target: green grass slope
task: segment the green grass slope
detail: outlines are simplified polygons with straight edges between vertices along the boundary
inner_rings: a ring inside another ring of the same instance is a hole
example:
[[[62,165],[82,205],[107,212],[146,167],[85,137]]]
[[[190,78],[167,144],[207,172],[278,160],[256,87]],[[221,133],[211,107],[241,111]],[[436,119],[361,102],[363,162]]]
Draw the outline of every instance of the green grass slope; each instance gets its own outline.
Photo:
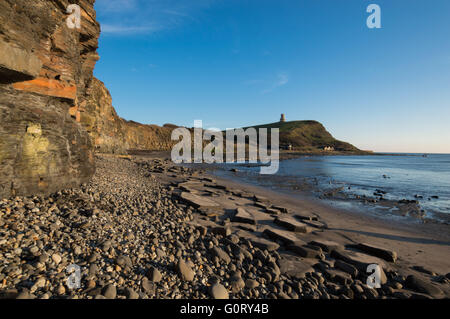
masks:
[[[333,147],[338,152],[346,152],[357,153],[364,152],[349,143],[337,140],[328,132],[322,124],[316,121],[292,121],[288,122],[279,122],[254,126],[251,126],[257,130],[260,128],[279,128],[280,132],[280,145],[286,145],[291,144],[296,151],[314,152],[319,151],[323,151],[325,147]]]

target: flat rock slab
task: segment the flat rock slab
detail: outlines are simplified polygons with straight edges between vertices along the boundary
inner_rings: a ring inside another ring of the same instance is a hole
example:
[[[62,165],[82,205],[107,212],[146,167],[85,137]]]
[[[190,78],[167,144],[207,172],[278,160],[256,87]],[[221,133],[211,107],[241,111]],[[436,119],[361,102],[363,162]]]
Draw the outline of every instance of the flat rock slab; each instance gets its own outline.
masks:
[[[277,250],[280,246],[276,243],[272,241],[267,240],[263,238],[251,238],[250,240],[254,246],[263,250],[266,250],[270,252],[273,251]]]
[[[222,207],[217,203],[207,198],[196,195],[191,193],[183,192],[179,195],[178,194],[179,199],[195,208],[218,209]]]
[[[308,221],[304,220],[303,222],[307,225],[318,229],[326,229],[328,228],[327,225],[319,221],[312,220]]]
[[[274,205],[270,208],[280,211],[282,213],[288,214],[286,213],[288,213],[288,209],[284,207],[280,206],[276,206]]]
[[[318,221],[318,218],[315,216],[308,215],[304,214],[295,214],[294,217],[300,220],[305,221]]]
[[[347,273],[339,270],[333,269],[325,269],[324,272],[325,276],[330,280],[334,282],[336,282],[343,285],[347,285],[351,283],[353,281],[352,280],[351,276]]]
[[[397,253],[394,251],[389,250],[381,247],[370,244],[364,243],[360,243],[355,245],[350,245],[350,247],[355,248],[369,254],[383,259],[389,262],[393,262],[395,263],[397,259]]]
[[[254,201],[260,202],[264,202],[268,203],[269,201],[269,199],[265,197],[257,195],[254,195],[253,197]]]
[[[282,257],[279,261],[279,268],[281,273],[284,274],[291,276],[295,278],[300,279],[305,278],[307,273],[312,273],[315,271],[313,267],[309,264],[299,260],[295,260],[283,258]]]
[[[324,256],[320,247],[310,247],[304,246],[297,244],[293,244],[288,247],[288,249],[292,251],[302,257],[305,258],[320,259],[324,259]]]
[[[236,209],[236,213],[232,221],[234,222],[245,223],[249,224],[256,225],[256,221],[252,214],[243,208],[240,207]]]
[[[247,231],[251,232],[255,232],[257,230],[256,225],[244,223],[232,222],[230,225],[233,227],[241,229]]]
[[[268,228],[264,230],[263,234],[264,234],[269,238],[273,240],[278,240],[282,242],[287,245],[292,245],[297,243],[299,244],[303,244],[305,243],[300,240],[295,235],[288,231],[281,230],[270,228]]]
[[[343,250],[344,247],[341,245],[337,243],[332,241],[322,240],[317,239],[310,242],[308,243],[311,245],[320,247],[324,251],[330,253],[334,250],[339,249]]]
[[[372,264],[376,264],[380,266],[383,270],[386,266],[384,261],[376,257],[357,252],[342,250],[334,250],[330,253],[332,258],[339,259],[345,262],[355,266],[360,272],[367,273],[367,267]]]
[[[303,223],[298,221],[291,217],[285,216],[281,217],[278,217],[274,220],[275,224],[276,224],[290,231],[302,233],[309,233],[312,231],[310,227]]]

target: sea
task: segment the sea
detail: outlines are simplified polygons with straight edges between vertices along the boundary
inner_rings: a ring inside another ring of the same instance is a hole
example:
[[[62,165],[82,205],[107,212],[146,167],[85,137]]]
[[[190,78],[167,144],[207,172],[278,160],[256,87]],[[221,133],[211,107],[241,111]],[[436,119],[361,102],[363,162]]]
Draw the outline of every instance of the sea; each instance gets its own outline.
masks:
[[[308,194],[329,203],[350,209],[372,211],[389,216],[398,216],[394,208],[388,205],[381,205],[383,201],[394,202],[405,201],[416,201],[425,218],[447,223],[450,219],[450,154],[375,154],[377,155],[347,156],[305,156],[281,161],[278,173],[274,175],[259,175],[260,169],[259,165],[243,164],[218,164],[213,173],[219,176],[286,192],[293,194]],[[369,199],[376,199],[375,203]],[[334,196],[325,196],[330,193]]]

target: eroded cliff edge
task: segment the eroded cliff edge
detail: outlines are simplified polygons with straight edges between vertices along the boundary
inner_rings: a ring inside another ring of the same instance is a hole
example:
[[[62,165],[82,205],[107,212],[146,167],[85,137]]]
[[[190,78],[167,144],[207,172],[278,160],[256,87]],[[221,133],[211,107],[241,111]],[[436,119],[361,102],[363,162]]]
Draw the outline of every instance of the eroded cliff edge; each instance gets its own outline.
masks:
[[[103,83],[94,77],[88,89],[86,106],[80,110],[79,117],[80,123],[85,127],[92,139],[96,152],[107,153],[125,154],[131,150],[170,150],[175,143],[170,139],[172,131],[176,126],[171,124],[167,124],[163,126],[141,124],[133,121],[128,121],[118,116],[112,104],[112,99],[110,93]]]
[[[80,111],[87,103],[87,90],[93,80],[93,70],[98,59],[97,49],[100,30],[94,9],[94,0],[67,1],[63,0],[1,0],[0,5],[0,176],[0,198],[18,195],[48,193],[67,187],[72,187],[88,181],[91,177],[95,169],[92,143],[88,134],[78,121],[80,117]],[[81,8],[81,29],[69,29],[66,23],[67,16],[66,8],[71,3],[77,3]]]

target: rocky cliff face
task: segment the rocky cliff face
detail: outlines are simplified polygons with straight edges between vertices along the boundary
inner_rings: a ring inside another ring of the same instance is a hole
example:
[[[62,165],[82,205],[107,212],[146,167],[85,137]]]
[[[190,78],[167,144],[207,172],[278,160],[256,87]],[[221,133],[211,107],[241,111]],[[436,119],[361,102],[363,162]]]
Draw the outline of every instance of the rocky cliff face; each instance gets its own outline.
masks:
[[[47,193],[66,187],[71,187],[88,181],[94,172],[94,160],[92,143],[85,129],[80,125],[81,111],[87,104],[87,93],[93,78],[93,70],[98,57],[96,52],[100,27],[96,20],[93,6],[94,0],[67,1],[63,0],[0,0],[0,198],[25,194]],[[66,8],[71,2],[81,6],[81,29],[69,29],[66,23],[67,16]]]
[[[110,94],[102,82],[94,78],[89,87],[87,92],[88,99],[86,104],[79,114],[79,121],[86,129],[90,135],[94,144],[96,151],[104,153],[125,153],[129,150],[170,150],[174,144],[171,140],[171,135],[174,125],[167,124],[162,127],[154,125],[147,125],[125,120],[119,117],[112,105],[112,99]]]

